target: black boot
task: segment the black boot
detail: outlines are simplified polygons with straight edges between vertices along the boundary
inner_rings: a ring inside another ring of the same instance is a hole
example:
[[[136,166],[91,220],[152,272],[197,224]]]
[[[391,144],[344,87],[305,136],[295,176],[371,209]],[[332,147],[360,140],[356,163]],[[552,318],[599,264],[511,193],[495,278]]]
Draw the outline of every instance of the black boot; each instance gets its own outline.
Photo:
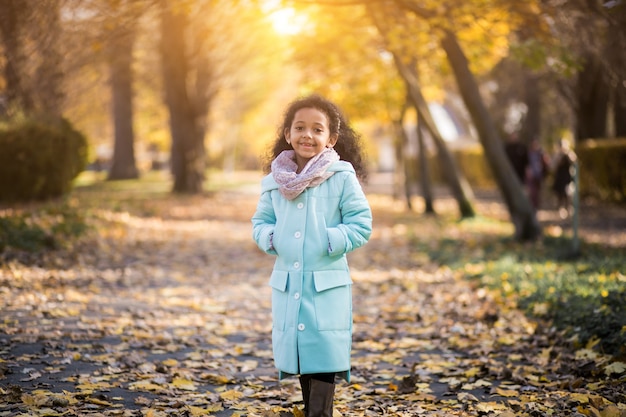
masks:
[[[310,389],[309,393],[308,406],[305,413],[306,417],[333,417],[333,405],[335,384],[314,379],[310,379]]]
[[[302,392],[304,407],[303,411],[305,416],[308,416],[309,407],[309,403],[311,384],[311,375],[301,375],[299,378]]]

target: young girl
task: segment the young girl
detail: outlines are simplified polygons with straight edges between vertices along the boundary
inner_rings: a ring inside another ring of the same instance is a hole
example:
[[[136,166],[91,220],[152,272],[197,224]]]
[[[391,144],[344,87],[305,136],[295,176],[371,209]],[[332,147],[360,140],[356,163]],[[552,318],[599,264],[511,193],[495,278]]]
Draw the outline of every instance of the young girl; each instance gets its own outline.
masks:
[[[358,134],[346,123],[345,118],[334,104],[319,96],[314,95],[294,101],[288,108],[273,148],[267,176],[262,179],[260,200],[252,220],[254,239],[261,250],[277,256],[270,280],[272,291],[272,337],[274,358],[280,379],[299,374],[304,403],[306,417],[332,417],[335,375],[349,382],[352,327],[352,304],[351,281],[346,254],[366,243],[370,237],[372,225],[371,210],[357,178],[365,175]]]

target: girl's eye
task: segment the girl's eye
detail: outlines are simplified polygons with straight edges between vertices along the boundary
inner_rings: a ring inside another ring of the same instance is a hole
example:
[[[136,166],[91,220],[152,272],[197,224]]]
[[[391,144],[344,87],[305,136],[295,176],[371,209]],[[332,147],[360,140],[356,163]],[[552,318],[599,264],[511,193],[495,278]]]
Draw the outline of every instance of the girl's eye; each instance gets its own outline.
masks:
[[[295,130],[299,130],[297,131],[302,130],[302,127],[301,126],[297,126],[296,128],[295,126]]]
[[[316,130],[317,133],[322,133],[323,131],[323,129],[319,128],[317,129]]]

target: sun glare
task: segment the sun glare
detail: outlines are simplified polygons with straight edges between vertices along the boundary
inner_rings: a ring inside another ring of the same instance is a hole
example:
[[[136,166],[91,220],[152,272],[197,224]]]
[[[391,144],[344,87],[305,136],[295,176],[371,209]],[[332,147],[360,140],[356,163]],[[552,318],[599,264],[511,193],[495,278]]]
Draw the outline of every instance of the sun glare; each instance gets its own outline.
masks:
[[[303,27],[306,22],[306,18],[302,15],[298,15],[293,8],[283,8],[278,10],[277,10],[270,14],[270,18],[274,29],[278,34],[285,35],[295,35],[302,31]]]

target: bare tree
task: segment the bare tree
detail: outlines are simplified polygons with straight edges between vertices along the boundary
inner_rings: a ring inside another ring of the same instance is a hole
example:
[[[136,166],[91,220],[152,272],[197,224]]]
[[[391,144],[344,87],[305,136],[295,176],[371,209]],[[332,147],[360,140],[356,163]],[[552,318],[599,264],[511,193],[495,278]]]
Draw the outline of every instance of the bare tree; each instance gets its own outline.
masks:
[[[5,113],[14,114],[20,112],[31,115],[36,113],[51,120],[57,119],[61,116],[62,100],[63,96],[60,87],[63,77],[59,47],[59,39],[61,31],[60,20],[60,0],[51,0],[35,3],[29,0],[5,0],[0,3],[0,36],[5,57],[4,68],[4,76],[6,84],[5,95]]]
[[[187,52],[186,31],[188,27],[188,17],[182,9],[176,9],[166,1],[162,0],[160,4],[160,30],[161,34],[160,47],[162,62],[163,79],[166,104],[169,110],[170,120],[170,129],[172,138],[171,167],[174,178],[173,191],[181,193],[198,193],[202,192],[205,165],[204,138],[197,124],[198,112],[191,99],[188,92],[189,66]]]
[[[112,162],[108,174],[108,180],[132,179],[140,177],[137,167],[135,157],[135,136],[133,126],[134,121],[133,100],[133,72],[132,68],[135,32],[134,25],[121,23],[125,20],[115,20],[114,28],[109,35],[107,57],[110,70],[110,82],[112,97],[112,111],[114,127],[114,146]]]

